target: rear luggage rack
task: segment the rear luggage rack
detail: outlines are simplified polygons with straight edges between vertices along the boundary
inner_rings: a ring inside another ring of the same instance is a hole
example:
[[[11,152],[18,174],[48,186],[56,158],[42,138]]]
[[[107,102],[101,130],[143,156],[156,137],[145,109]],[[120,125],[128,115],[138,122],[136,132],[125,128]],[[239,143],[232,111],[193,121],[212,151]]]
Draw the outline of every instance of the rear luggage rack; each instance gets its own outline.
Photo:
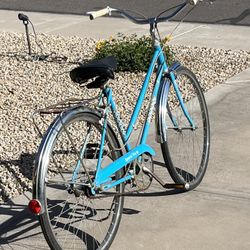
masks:
[[[92,98],[86,99],[78,99],[74,98],[68,99],[41,109],[37,109],[32,115],[32,118],[33,124],[35,128],[38,133],[39,137],[43,137],[45,131],[56,116],[70,109],[75,108],[81,106],[95,107],[98,105],[98,101],[99,95],[97,96]]]

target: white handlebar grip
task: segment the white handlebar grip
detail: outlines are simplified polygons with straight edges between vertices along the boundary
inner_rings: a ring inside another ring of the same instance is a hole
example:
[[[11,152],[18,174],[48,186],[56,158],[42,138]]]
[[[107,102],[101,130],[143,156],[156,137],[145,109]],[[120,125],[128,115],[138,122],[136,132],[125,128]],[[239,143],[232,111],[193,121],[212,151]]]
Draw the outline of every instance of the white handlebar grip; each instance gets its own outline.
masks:
[[[86,13],[90,16],[90,20],[92,20],[98,17],[100,17],[110,13],[110,8],[108,7],[105,8],[98,11],[93,11]]]
[[[188,2],[192,5],[196,5],[197,4],[199,0],[191,0]]]

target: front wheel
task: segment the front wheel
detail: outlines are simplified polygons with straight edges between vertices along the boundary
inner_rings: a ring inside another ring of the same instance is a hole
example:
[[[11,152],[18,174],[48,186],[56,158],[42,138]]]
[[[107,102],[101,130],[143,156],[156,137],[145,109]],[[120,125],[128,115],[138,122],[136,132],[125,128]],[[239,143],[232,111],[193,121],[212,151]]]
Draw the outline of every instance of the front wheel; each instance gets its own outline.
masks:
[[[203,179],[208,164],[210,144],[210,129],[208,112],[204,96],[201,88],[194,74],[185,67],[181,66],[175,71],[176,82],[185,106],[190,116],[194,123],[194,127],[191,126],[189,121],[184,113],[172,83],[169,91],[166,112],[168,112],[166,124],[167,124],[167,140],[161,144],[162,151],[165,163],[172,178],[175,183],[188,183],[190,189],[197,187]]]
[[[124,196],[111,196],[114,194],[123,192],[125,184],[121,184],[106,192],[112,194],[104,198],[96,199],[91,193],[89,186],[91,180],[93,181],[95,177],[102,128],[99,122],[100,118],[96,112],[85,107],[81,107],[72,110],[58,117],[49,129],[41,144],[36,163],[36,179],[34,192],[38,197],[43,206],[43,212],[39,217],[43,233],[51,249],[108,249],[114,238],[119,225],[122,213]],[[108,125],[103,152],[102,166],[103,168],[122,155],[119,149],[119,143],[110,126]],[[122,170],[117,172],[113,178],[118,179],[122,177]]]

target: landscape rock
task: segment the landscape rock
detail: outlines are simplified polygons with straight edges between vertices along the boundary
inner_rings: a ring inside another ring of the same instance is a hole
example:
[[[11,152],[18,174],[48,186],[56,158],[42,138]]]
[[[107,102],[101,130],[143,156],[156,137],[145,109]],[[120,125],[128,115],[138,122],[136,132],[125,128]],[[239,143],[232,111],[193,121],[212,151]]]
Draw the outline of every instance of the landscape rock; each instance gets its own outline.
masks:
[[[32,114],[36,109],[48,106],[69,98],[90,98],[96,96],[99,90],[95,89],[89,90],[74,83],[70,80],[69,71],[77,66],[76,62],[86,62],[94,56],[96,41],[92,39],[75,37],[66,38],[57,36],[38,35],[37,42],[40,46],[36,45],[34,37],[32,41],[33,57],[27,56],[27,47],[24,34],[6,33],[0,33],[0,158],[0,201],[4,201],[20,194],[27,190],[31,190],[31,182],[35,156],[39,144],[41,140],[33,125]],[[199,80],[204,91],[207,91],[250,66],[250,51],[239,51],[172,45],[171,49],[175,58],[194,72]],[[143,81],[145,73],[132,73],[124,72],[116,74],[115,80],[110,82],[122,119],[127,125]],[[147,105],[150,99],[148,94],[137,127],[141,125],[147,109]],[[49,55],[47,62],[38,59],[38,55]],[[47,122],[51,122],[52,116]],[[151,83],[150,90],[153,87]]]

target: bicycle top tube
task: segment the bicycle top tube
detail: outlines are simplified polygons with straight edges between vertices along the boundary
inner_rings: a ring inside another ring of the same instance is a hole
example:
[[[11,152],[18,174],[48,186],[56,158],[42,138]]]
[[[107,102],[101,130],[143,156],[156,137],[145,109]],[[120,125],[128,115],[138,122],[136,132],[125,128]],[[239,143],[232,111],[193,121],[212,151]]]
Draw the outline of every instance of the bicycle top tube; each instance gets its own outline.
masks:
[[[126,11],[121,9],[117,9],[109,7],[96,11],[87,12],[91,20],[95,19],[95,18],[103,16],[107,14],[111,16],[112,12],[118,13],[118,14],[123,16],[128,19],[134,23],[139,24],[156,24],[160,22],[164,22],[167,21],[178,14],[181,11],[189,4],[194,5],[196,5],[199,0],[188,0],[176,6],[170,8],[163,11],[155,17],[147,18],[139,13],[134,11],[129,11],[140,15],[142,17],[140,18],[136,18],[132,16]],[[168,11],[173,10],[171,9],[175,9],[175,11],[169,15],[167,16],[161,17],[162,15]]]

